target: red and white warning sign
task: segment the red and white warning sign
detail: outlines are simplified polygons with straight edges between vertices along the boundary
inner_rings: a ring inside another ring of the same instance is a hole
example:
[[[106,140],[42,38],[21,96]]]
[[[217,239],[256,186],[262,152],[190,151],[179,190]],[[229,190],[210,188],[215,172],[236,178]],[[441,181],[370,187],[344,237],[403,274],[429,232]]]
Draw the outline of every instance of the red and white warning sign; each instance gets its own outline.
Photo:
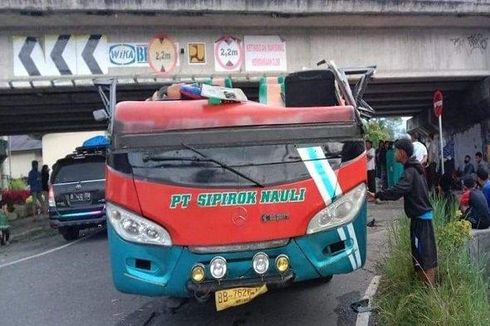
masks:
[[[148,49],[148,61],[151,67],[156,73],[161,74],[166,74],[170,73],[174,69],[178,62],[178,54],[176,45],[173,39],[168,36],[164,34],[161,34],[152,39],[149,44]]]
[[[218,39],[215,43],[214,50],[215,66],[215,70],[221,72],[239,71],[241,67],[243,60],[243,48],[241,40],[233,36],[226,35]]]
[[[438,117],[442,116],[443,110],[443,95],[442,91],[438,90],[436,90],[433,95],[433,101],[434,113],[436,117]]]

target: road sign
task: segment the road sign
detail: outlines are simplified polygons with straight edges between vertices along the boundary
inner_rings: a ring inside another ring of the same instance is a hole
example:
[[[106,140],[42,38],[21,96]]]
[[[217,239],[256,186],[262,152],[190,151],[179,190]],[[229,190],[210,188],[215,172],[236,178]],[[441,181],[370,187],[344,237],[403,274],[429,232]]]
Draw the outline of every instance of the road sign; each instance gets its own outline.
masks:
[[[262,36],[252,35],[253,36],[244,35],[245,71],[258,71],[262,72],[273,71],[287,71],[287,66],[286,43],[281,37],[273,35]]]
[[[197,42],[192,42],[194,43],[189,43],[187,44],[188,54],[188,64],[192,65],[197,64],[206,64],[206,45],[205,43]]]
[[[13,50],[14,56],[13,60],[15,76],[48,76],[71,75],[82,75],[105,74],[108,72],[106,55],[107,49],[107,41],[105,36],[100,34],[84,35],[63,34],[61,35],[45,35],[44,37],[22,36],[13,36]]]
[[[442,122],[443,102],[443,95],[442,91],[438,90],[436,90],[433,95],[433,107],[435,116],[438,117],[439,129],[440,152],[441,166],[441,171],[443,175],[445,172],[444,164],[443,143]]]
[[[76,51],[76,42],[74,36],[67,34],[62,35],[54,35],[46,36],[45,41],[45,52],[50,54],[46,57],[46,61],[49,67],[56,67],[56,70],[62,75],[72,75],[77,72]]]
[[[241,40],[233,36],[226,35],[216,41],[214,47],[215,69],[216,71],[225,72],[235,71],[239,71],[241,67],[243,59],[243,49]]]
[[[171,72],[175,67],[177,63],[178,59],[178,55],[176,46],[174,41],[168,36],[164,34],[161,34],[152,39],[149,44],[148,49],[148,61],[151,67],[156,73],[161,74],[167,74]]]
[[[438,117],[442,116],[443,108],[443,96],[442,91],[438,90],[436,90],[433,95],[433,103],[434,113],[436,117]]]

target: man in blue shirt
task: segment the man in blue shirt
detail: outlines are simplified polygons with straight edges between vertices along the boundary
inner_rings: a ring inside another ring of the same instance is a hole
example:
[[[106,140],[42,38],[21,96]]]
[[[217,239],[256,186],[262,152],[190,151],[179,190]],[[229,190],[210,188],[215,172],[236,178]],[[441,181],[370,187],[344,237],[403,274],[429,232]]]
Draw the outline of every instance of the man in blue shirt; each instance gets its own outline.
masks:
[[[480,185],[482,193],[483,193],[486,199],[489,208],[490,210],[490,180],[488,180],[488,170],[482,167],[479,167],[477,171],[478,184]]]
[[[44,199],[42,195],[42,189],[41,174],[38,169],[38,161],[34,160],[32,163],[32,168],[28,175],[28,184],[30,188],[33,201],[33,216],[35,219],[36,215],[38,201],[42,208],[44,214],[48,214],[47,213],[46,207]]]

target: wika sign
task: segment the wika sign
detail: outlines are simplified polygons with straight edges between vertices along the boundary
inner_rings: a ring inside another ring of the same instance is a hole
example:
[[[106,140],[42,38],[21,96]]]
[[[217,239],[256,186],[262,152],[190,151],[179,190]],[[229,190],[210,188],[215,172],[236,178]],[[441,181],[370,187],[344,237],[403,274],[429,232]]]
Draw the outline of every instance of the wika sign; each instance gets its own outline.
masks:
[[[105,36],[97,34],[93,35],[74,35],[66,34],[64,35],[47,35],[43,38],[28,36],[17,36],[13,37],[13,55],[14,76],[49,76],[72,75],[98,75],[107,73],[107,40]]]

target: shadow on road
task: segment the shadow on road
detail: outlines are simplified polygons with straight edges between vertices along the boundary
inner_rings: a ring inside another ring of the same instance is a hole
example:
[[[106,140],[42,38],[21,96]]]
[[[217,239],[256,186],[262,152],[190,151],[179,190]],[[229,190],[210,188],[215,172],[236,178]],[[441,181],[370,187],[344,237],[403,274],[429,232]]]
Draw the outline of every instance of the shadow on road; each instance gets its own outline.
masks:
[[[356,315],[349,309],[351,302],[359,298],[359,292],[353,291],[342,295],[343,290],[335,284],[335,276],[331,283],[317,281],[311,281],[296,283],[286,288],[274,289],[247,304],[229,309],[221,312],[216,312],[213,295],[206,303],[200,303],[193,299],[184,299],[164,297],[153,300],[126,317],[116,325],[120,326],[139,325],[201,325],[211,320],[214,325],[296,325],[300,324],[311,325],[317,325],[324,324],[326,315],[330,315],[328,319],[339,325],[352,325],[355,321]],[[337,278],[342,279],[343,275]]]

